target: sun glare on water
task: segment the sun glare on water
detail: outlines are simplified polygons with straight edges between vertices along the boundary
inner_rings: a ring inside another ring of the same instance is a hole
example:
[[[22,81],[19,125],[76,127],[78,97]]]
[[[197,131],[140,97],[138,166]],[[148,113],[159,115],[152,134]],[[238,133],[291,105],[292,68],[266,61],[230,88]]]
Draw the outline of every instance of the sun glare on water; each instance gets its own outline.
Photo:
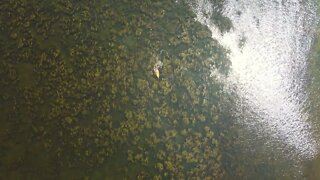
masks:
[[[230,31],[222,34],[210,19],[213,9],[213,5],[209,1],[199,0],[192,6],[197,16],[197,20],[208,27],[212,32],[213,38],[218,40],[221,45],[230,50],[229,57],[232,63],[231,71],[227,77],[224,77],[214,70],[211,74],[226,85],[226,90],[237,95],[236,101],[235,114],[238,118],[239,123],[243,123],[249,128],[254,129],[258,136],[261,135],[270,137],[269,141],[285,144],[282,151],[290,151],[292,155],[297,155],[306,158],[311,158],[317,154],[317,143],[313,135],[313,130],[311,125],[308,121],[307,103],[308,97],[305,90],[307,67],[307,58],[312,42],[315,30],[316,18],[316,5],[310,1],[302,2],[295,0],[288,2],[263,0],[259,1],[252,0],[244,1],[230,0],[225,3],[224,15],[228,17],[232,22],[233,27]]]

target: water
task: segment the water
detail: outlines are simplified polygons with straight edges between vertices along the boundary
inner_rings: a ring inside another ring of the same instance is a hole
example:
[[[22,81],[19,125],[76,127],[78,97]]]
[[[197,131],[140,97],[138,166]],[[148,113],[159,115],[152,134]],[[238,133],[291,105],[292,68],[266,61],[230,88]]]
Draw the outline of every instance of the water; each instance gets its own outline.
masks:
[[[314,1],[245,1],[227,0],[224,5],[223,14],[231,19],[233,26],[229,32],[221,33],[220,29],[211,21],[215,5],[209,1],[200,0],[192,6],[197,15],[196,19],[211,30],[213,38],[218,40],[224,47],[230,50],[229,57],[232,63],[230,74],[226,76],[221,75],[216,70],[212,70],[212,76],[226,85],[225,90],[230,94],[236,97],[234,101],[235,105],[233,112],[239,124],[244,125],[247,132],[247,139],[243,140],[246,145],[254,149],[249,152],[260,151],[260,155],[275,157],[284,161],[291,161],[292,165],[308,159],[313,159],[318,154],[319,144],[316,124],[309,119],[309,98],[306,88],[308,81],[308,60],[317,25],[317,8]],[[302,172],[301,163],[298,168],[293,168],[295,172]]]
[[[202,83],[209,78],[209,64],[220,61],[221,66],[229,60],[222,58],[225,53],[224,49],[211,39],[209,31],[193,19],[194,14],[185,3],[177,4],[173,1],[126,1],[98,0],[94,1],[73,2],[69,1],[42,2],[8,1],[0,5],[0,76],[0,139],[0,179],[175,179],[202,178],[208,177],[220,179],[224,173],[221,163],[221,154],[218,138],[223,130],[219,130],[219,125],[225,118],[220,100],[220,84],[216,82]],[[163,63],[157,78],[152,72],[154,66],[159,61]],[[220,58],[214,58],[213,62],[207,59],[214,54],[222,54]]]
[[[223,179],[301,179],[306,174],[311,179],[317,179],[319,131],[318,92],[320,85],[319,65],[317,59],[320,55],[320,44],[315,46],[313,61],[309,52],[314,42],[317,21],[316,8],[314,1],[272,1],[211,1],[207,0],[187,1],[178,0],[154,1],[101,0],[77,2],[61,0],[46,2],[16,0],[3,2],[0,7],[0,179]],[[154,64],[161,62],[157,78],[153,72]]]

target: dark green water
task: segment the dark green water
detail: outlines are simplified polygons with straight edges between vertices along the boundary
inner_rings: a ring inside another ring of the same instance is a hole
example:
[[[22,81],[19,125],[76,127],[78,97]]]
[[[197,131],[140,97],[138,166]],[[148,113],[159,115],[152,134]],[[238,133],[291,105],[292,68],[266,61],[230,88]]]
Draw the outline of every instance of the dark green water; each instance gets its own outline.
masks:
[[[132,2],[125,0],[64,1],[60,0],[52,1],[5,1],[0,3],[0,162],[0,179],[198,179],[262,179],[293,178],[297,175],[281,174],[271,162],[262,163],[258,159],[256,164],[243,152],[246,148],[241,145],[240,128],[235,122],[230,111],[230,96],[223,91],[223,84],[209,78],[212,68],[223,74],[228,74],[231,62],[227,57],[228,51],[212,38],[210,29],[195,20],[196,16],[186,1],[142,1]],[[213,21],[223,34],[232,27],[230,20],[221,14],[223,2],[212,1],[217,7]],[[159,61],[164,64],[160,71],[160,78],[156,78],[152,73],[153,65]],[[318,177],[313,170],[318,165],[307,165],[310,177]],[[313,62],[318,66],[319,44],[313,49],[316,54]],[[312,88],[319,88],[315,80]],[[319,72],[314,68],[314,74]],[[251,166],[257,167],[252,171]]]
[[[210,64],[224,71],[228,66],[228,61],[225,57],[225,51],[211,38],[209,30],[193,20],[194,16],[187,5],[183,3],[177,4],[171,1],[157,2],[146,1],[133,3],[125,1],[95,1],[91,2],[65,1],[4,1],[1,6],[1,167],[1,179],[121,179],[125,178],[132,179],[211,177],[221,178],[224,173],[221,163],[221,147],[218,140],[224,132],[218,128],[227,116],[224,112],[224,105],[220,99],[221,84],[213,82],[203,86],[208,77]],[[164,63],[159,79],[152,75],[152,67],[159,60]],[[217,58],[212,61],[206,60],[213,55]]]

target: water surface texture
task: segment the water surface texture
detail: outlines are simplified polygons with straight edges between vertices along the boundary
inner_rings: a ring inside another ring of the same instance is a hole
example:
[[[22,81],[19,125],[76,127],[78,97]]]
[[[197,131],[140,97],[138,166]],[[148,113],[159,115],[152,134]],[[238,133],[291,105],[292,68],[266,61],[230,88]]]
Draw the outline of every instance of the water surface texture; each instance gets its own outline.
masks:
[[[217,40],[226,48],[230,50],[229,57],[232,63],[230,74],[226,76],[222,76],[213,69],[212,76],[226,84],[226,90],[231,94],[236,96],[234,113],[240,124],[244,124],[251,133],[251,137],[247,140],[249,145],[255,144],[256,140],[263,139],[265,148],[269,151],[275,151],[291,159],[310,159],[318,154],[318,141],[315,137],[313,124],[308,119],[308,95],[306,91],[308,60],[308,56],[313,40],[317,23],[316,6],[314,1],[244,1],[229,0],[225,2],[223,12],[232,22],[232,29],[228,32],[222,32],[212,22],[212,16],[216,5],[208,1],[200,0],[192,4],[197,16],[197,20],[203,24],[207,25],[212,32],[212,37]]]
[[[61,0],[49,1],[4,0],[0,6],[0,179],[207,179],[300,179],[307,173],[311,179],[316,179],[317,159],[319,139],[317,103],[320,80],[318,61],[309,59],[311,48],[315,40],[317,18],[315,2],[311,1],[262,1],[170,0],[146,0],[140,1],[116,0],[70,1]],[[318,45],[315,56],[320,50]]]

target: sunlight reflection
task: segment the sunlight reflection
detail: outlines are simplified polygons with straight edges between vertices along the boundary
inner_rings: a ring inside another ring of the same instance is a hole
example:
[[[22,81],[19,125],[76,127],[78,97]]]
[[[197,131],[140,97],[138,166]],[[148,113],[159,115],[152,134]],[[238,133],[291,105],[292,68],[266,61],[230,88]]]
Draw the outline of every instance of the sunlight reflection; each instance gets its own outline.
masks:
[[[307,55],[310,49],[315,28],[316,20],[316,8],[314,4],[308,1],[303,4],[296,0],[284,3],[275,1],[258,1],[252,0],[241,2],[235,0],[231,0],[226,3],[225,15],[230,18],[233,24],[233,29],[222,36],[217,27],[210,21],[210,15],[212,12],[212,4],[208,1],[202,0],[198,0],[196,5],[193,5],[198,21],[208,26],[212,32],[213,38],[218,40],[218,42],[231,51],[229,57],[232,63],[231,71],[229,77],[223,77],[213,70],[213,76],[223,81],[227,86],[227,90],[231,92],[235,91],[238,97],[236,111],[240,123],[245,123],[248,128],[255,128],[255,132],[267,134],[271,138],[267,141],[272,141],[283,142],[288,147],[282,151],[293,149],[290,153],[302,155],[303,157],[310,158],[316,155],[317,151],[317,143],[313,137],[313,130],[307,120],[306,103],[308,97],[305,91],[305,86],[307,67]]]

